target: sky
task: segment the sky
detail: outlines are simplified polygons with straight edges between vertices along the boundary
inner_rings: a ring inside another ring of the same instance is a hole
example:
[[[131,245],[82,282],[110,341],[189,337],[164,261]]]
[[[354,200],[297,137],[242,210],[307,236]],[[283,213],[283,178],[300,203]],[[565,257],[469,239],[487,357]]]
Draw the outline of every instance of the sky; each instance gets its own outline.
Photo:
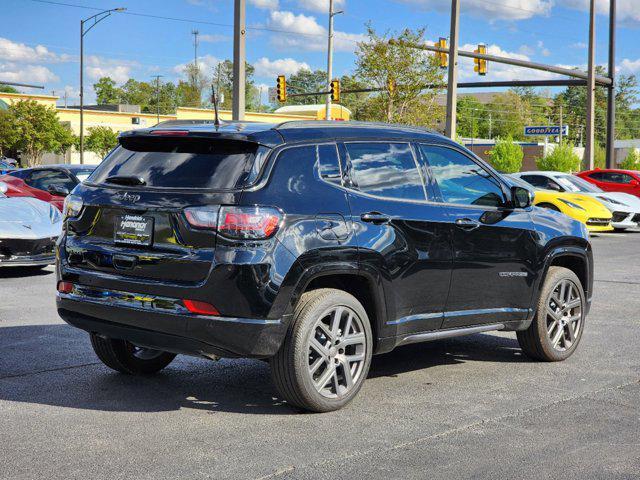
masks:
[[[184,64],[194,61],[193,30],[199,30],[198,62],[211,73],[218,62],[233,56],[233,0],[3,0],[0,36],[0,80],[45,85],[44,92],[62,96],[66,93],[70,105],[78,102],[79,78],[79,21],[105,9],[125,7],[128,11],[114,14],[93,28],[85,37],[85,85],[87,102],[96,99],[91,86],[101,77],[110,75],[119,85],[129,78],[151,81],[154,75],[162,75],[163,82],[182,78]],[[487,44],[489,53],[503,55],[556,65],[586,68],[588,33],[588,0],[461,0],[460,50],[473,50],[479,42]],[[291,75],[301,68],[326,69],[328,0],[247,0],[247,60],[255,66],[255,82],[265,90],[274,84],[278,74]],[[425,39],[430,42],[448,36],[450,0],[335,0],[335,8],[344,12],[335,17],[334,76],[353,72],[356,44],[363,39],[368,21],[377,32],[396,32],[404,28],[426,28]],[[620,73],[640,74],[640,0],[618,0],[618,23],[617,68]],[[549,74],[489,63],[489,74],[482,79],[474,74],[472,60],[462,59],[460,80],[497,80],[549,78]],[[609,0],[597,0],[597,63],[607,64],[608,16]],[[43,90],[21,89],[35,94]]]

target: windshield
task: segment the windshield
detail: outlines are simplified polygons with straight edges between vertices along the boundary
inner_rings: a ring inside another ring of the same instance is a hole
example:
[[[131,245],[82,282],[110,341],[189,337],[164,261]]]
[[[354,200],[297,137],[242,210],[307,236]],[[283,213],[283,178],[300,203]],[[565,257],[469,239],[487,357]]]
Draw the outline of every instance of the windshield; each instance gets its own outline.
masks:
[[[219,190],[241,188],[249,183],[258,148],[256,144],[242,141],[228,140],[214,140],[197,138],[135,137],[121,140],[121,144],[111,152],[89,178],[88,183],[103,184],[111,177],[130,177],[141,178],[146,186],[160,188],[197,188]]]
[[[571,175],[564,175],[560,177],[556,177],[557,181],[564,187],[568,190],[572,192],[602,193],[604,191],[592,184],[578,177]]]

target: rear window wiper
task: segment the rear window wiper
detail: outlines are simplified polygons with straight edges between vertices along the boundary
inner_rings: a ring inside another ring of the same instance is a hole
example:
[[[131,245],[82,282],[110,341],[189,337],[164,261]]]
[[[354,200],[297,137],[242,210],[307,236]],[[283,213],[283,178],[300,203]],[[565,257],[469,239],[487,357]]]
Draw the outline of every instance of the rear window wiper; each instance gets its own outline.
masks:
[[[142,177],[130,176],[111,176],[106,178],[105,182],[115,184],[129,186],[141,186],[146,185],[146,181]]]

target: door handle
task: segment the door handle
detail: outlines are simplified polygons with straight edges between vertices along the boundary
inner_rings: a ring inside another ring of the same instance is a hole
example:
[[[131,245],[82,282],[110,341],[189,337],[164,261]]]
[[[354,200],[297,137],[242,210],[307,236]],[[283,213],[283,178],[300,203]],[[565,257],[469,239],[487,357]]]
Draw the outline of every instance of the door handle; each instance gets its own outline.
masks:
[[[467,231],[473,230],[479,227],[480,226],[480,222],[467,218],[459,218],[455,220],[455,225],[460,228],[464,230],[469,230]]]
[[[379,212],[369,212],[367,213],[363,213],[360,218],[364,222],[376,224],[382,224],[389,223],[390,217]]]

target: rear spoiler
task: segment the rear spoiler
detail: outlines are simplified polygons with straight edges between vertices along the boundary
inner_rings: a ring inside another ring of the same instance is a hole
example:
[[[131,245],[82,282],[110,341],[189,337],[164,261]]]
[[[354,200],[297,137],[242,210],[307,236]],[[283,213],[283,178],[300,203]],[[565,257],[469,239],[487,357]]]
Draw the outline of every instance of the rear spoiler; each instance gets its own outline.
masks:
[[[266,130],[258,132],[252,132],[246,133],[225,131],[203,130],[194,130],[182,128],[165,128],[140,129],[122,132],[118,137],[119,143],[126,139],[141,138],[145,138],[172,137],[170,138],[182,137],[219,140],[227,140],[251,143],[266,146],[272,148],[283,143],[283,138],[276,130]]]

